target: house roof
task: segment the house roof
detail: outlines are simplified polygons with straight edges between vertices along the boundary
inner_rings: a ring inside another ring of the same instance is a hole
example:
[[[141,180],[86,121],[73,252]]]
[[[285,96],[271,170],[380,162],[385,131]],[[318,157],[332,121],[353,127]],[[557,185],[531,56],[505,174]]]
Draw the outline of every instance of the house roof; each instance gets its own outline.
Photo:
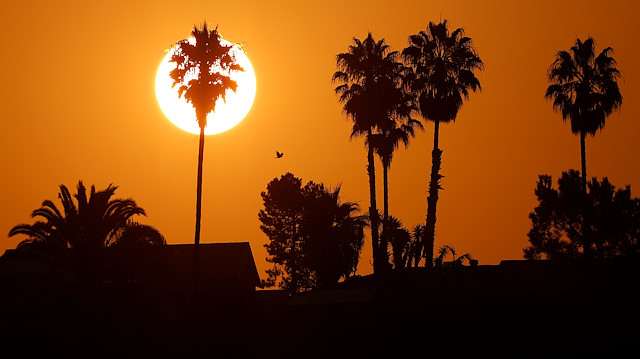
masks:
[[[233,242],[231,243],[202,243],[198,245],[198,262],[200,277],[202,281],[213,282],[218,283],[232,281],[240,281],[256,287],[261,287],[260,278],[254,260],[249,242]],[[166,246],[174,262],[177,271],[183,275],[188,275],[193,271],[195,244],[171,244]]]

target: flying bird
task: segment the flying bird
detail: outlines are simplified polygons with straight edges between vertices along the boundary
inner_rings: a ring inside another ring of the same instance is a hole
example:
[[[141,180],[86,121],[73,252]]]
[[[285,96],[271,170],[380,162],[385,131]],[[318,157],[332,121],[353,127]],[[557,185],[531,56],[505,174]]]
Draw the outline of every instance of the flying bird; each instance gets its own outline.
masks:
[[[277,151],[276,152],[276,158],[281,158],[283,155],[284,154]]]

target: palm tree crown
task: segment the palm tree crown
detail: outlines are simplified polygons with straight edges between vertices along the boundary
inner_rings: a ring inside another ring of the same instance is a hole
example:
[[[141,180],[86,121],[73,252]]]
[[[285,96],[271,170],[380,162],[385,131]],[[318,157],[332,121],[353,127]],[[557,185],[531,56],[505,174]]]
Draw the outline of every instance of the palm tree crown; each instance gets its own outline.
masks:
[[[145,215],[145,211],[135,203],[134,199],[112,199],[118,186],[109,185],[106,189],[97,191],[93,185],[88,195],[82,181],[78,182],[76,194],[72,195],[65,185],[60,185],[59,199],[62,205],[61,210],[50,200],[45,200],[40,207],[32,212],[32,218],[42,218],[31,224],[20,224],[13,227],[8,236],[23,235],[29,236],[17,246],[41,249],[78,273],[82,280],[95,282],[99,277],[106,256],[105,248],[110,247],[134,246],[138,248],[166,244],[163,236],[153,227],[133,222],[132,217],[138,215]]]
[[[30,237],[24,241],[33,242],[61,241],[64,247],[78,248],[87,247],[95,248],[108,246],[118,232],[124,228],[128,220],[135,215],[145,215],[145,210],[135,204],[134,199],[111,199],[118,187],[110,184],[105,190],[97,191],[93,185],[88,197],[85,187],[81,180],[77,186],[77,194],[71,195],[66,185],[59,185],[60,191],[58,197],[61,201],[63,210],[59,210],[51,200],[46,200],[42,203],[42,207],[33,211],[32,218],[41,217],[45,221],[37,221],[33,224],[21,224],[13,227],[9,234],[10,237],[22,233]],[[74,203],[73,198],[78,202]]]
[[[444,122],[454,121],[463,102],[463,98],[468,98],[470,90],[475,91],[481,89],[480,82],[475,76],[474,71],[483,69],[483,61],[478,57],[469,37],[464,36],[464,30],[459,28],[450,33],[447,26],[447,19],[437,24],[429,22],[427,29],[409,37],[410,46],[403,50],[402,57],[414,68],[414,75],[412,87],[417,92],[419,108],[423,117],[430,120]]]
[[[390,111],[403,110],[392,104],[396,101],[396,86],[402,79],[402,64],[397,61],[399,53],[390,50],[384,39],[378,41],[374,40],[370,32],[364,41],[354,38],[354,45],[349,45],[348,52],[337,55],[337,65],[338,69],[333,76],[333,81],[343,83],[334,89],[339,96],[339,101],[344,104],[344,113],[354,121],[352,136],[366,135],[368,131],[383,125],[388,119]]]
[[[594,40],[589,37],[586,41],[576,40],[570,51],[558,51],[555,59],[548,71],[548,76],[550,83],[545,94],[545,98],[552,100],[554,109],[562,113],[563,120],[570,120],[572,133],[577,134],[585,133],[593,135],[604,126],[606,117],[621,106],[622,99],[617,82],[620,73],[616,66],[616,62],[610,55],[613,51],[611,47],[606,47],[596,58],[594,48]]]
[[[237,87],[236,81],[232,80],[228,74],[232,71],[245,71],[237,62],[231,51],[233,45],[223,43],[217,29],[209,30],[205,22],[201,30],[195,26],[191,33],[193,40],[185,39],[178,42],[170,61],[176,63],[176,68],[169,73],[174,82],[173,86],[179,85],[179,95],[184,97],[195,108],[197,121],[202,129],[206,126],[206,116],[215,110],[216,101],[220,98],[225,99],[227,90],[235,91]]]

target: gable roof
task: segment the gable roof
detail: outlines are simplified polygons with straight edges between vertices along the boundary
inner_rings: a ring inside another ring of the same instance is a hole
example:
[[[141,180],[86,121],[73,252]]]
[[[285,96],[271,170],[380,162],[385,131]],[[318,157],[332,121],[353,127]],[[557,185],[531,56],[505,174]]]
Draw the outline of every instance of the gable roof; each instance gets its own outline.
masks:
[[[220,284],[232,282],[237,283],[243,283],[255,287],[262,287],[249,242],[232,242],[230,243],[202,243],[198,245],[198,262],[201,281],[214,284]],[[195,244],[170,244],[166,246],[172,259],[178,274],[182,276],[187,276],[193,271],[195,250]]]

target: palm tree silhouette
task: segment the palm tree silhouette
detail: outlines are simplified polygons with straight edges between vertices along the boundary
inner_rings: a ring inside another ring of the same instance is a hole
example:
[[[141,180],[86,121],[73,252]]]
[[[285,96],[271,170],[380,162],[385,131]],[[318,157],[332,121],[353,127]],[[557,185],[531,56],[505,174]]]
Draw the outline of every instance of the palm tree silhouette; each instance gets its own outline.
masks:
[[[374,272],[387,267],[383,262],[382,249],[379,243],[379,237],[378,228],[379,222],[376,198],[374,157],[373,134],[379,133],[380,129],[388,119],[389,111],[387,92],[390,83],[396,83],[401,72],[402,64],[397,61],[398,55],[397,51],[390,51],[384,40],[375,41],[370,32],[364,41],[354,38],[354,44],[349,46],[348,52],[337,54],[337,70],[333,75],[332,80],[341,84],[334,89],[339,96],[339,100],[343,105],[343,111],[353,122],[351,137],[365,136],[365,144],[367,148],[367,170],[369,178],[370,198],[370,205],[369,212],[371,224],[371,232],[373,252]]]
[[[356,202],[341,202],[340,197],[340,185],[332,190],[325,188],[323,184],[310,183],[305,186],[304,218],[302,227],[307,237],[304,244],[307,262],[315,274],[318,287],[330,287],[335,286],[340,278],[348,278],[356,272],[364,237],[364,229],[368,224],[366,215],[356,215],[360,208]]]
[[[457,267],[462,266],[463,261],[465,260],[469,262],[473,260],[473,257],[468,253],[458,256],[455,250],[452,246],[448,245],[443,245],[438,252],[438,256],[434,260],[434,265],[437,267]],[[446,261],[447,254],[451,254],[451,261]]]
[[[403,227],[402,222],[394,216],[388,216],[386,220],[386,226],[383,233],[386,236],[390,243],[392,248],[392,257],[394,268],[402,268],[406,267],[411,257],[411,234],[407,229]]]
[[[59,186],[60,190],[58,197],[62,204],[62,211],[50,200],[45,200],[40,207],[32,212],[32,218],[43,218],[32,224],[20,224],[13,227],[8,236],[23,235],[29,236],[19,244],[19,248],[33,246],[45,251],[76,273],[81,284],[88,285],[99,284],[107,258],[105,248],[137,243],[137,247],[166,244],[162,235],[153,227],[133,222],[132,217],[138,215],[145,215],[145,211],[135,203],[134,199],[111,199],[118,186],[109,185],[105,190],[97,191],[93,185],[88,196],[84,184],[79,180],[76,194],[72,195],[64,184]]]
[[[483,69],[483,62],[478,56],[469,37],[464,36],[464,30],[459,28],[450,33],[447,24],[447,19],[437,24],[429,22],[427,29],[409,37],[409,46],[403,50],[402,55],[413,69],[412,88],[418,101],[419,110],[423,118],[434,122],[434,144],[432,154],[432,165],[429,190],[424,246],[426,260],[425,266],[430,268],[433,264],[433,246],[435,233],[436,213],[436,207],[441,178],[440,171],[442,151],[439,147],[438,140],[440,122],[446,123],[455,121],[457,114],[463,103],[463,98],[468,99],[470,90],[474,92],[481,89],[480,82],[475,76],[474,71]]]
[[[596,58],[593,39],[589,37],[584,43],[578,38],[569,51],[558,51],[555,59],[548,69],[548,77],[550,84],[546,91],[545,98],[553,101],[553,109],[561,112],[564,121],[570,119],[572,134],[580,134],[582,177],[582,190],[586,193],[587,184],[585,138],[587,134],[594,136],[597,130],[601,130],[604,126],[606,117],[621,106],[622,99],[617,82],[620,73],[616,67],[616,62],[610,55],[613,51],[611,47],[606,47]]]
[[[231,50],[234,46],[223,44],[217,29],[209,30],[206,21],[200,30],[195,25],[191,33],[196,43],[192,43],[187,39],[181,40],[176,45],[175,50],[169,62],[175,62],[177,67],[170,72],[174,87],[179,84],[179,95],[194,107],[196,114],[196,119],[200,128],[197,185],[195,240],[196,249],[200,239],[201,200],[202,192],[202,171],[204,144],[204,131],[207,124],[207,115],[215,111],[216,101],[221,98],[225,100],[227,90],[235,91],[237,87],[236,81],[232,80],[228,74],[232,71],[245,71],[242,67],[238,65]]]
[[[407,257],[407,267],[418,267],[420,261],[423,256],[424,238],[424,234],[425,224],[416,224],[411,230],[411,241],[407,249],[408,252]]]
[[[381,159],[383,170],[383,222],[382,234],[380,238],[380,250],[384,252],[388,246],[388,239],[386,233],[389,222],[389,202],[388,173],[394,153],[401,141],[407,147],[411,138],[415,136],[415,128],[423,129],[422,123],[416,120],[411,118],[411,114],[414,110],[413,99],[411,95],[406,93],[402,73],[407,69],[403,67],[397,69],[400,73],[381,79],[380,83],[387,84],[382,88],[385,92],[385,105],[388,117],[383,123],[379,125],[378,132],[371,136],[371,144]]]

